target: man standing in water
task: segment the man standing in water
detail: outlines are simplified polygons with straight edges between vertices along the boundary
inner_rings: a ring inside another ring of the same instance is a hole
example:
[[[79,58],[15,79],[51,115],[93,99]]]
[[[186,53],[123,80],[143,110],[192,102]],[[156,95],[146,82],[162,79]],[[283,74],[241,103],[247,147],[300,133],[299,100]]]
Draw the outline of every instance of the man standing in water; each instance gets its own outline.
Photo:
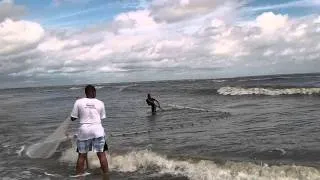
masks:
[[[88,85],[85,89],[86,98],[82,98],[75,101],[71,116],[72,121],[79,119],[80,126],[78,131],[77,142],[77,146],[78,158],[76,167],[76,171],[78,175],[84,174],[84,164],[87,157],[88,151],[92,151],[96,152],[100,162],[101,168],[104,174],[104,178],[108,180],[108,162],[104,151],[105,141],[105,132],[103,127],[101,123],[101,120],[106,118],[105,108],[104,103],[96,98],[96,90],[94,86]]]
[[[153,114],[157,113],[156,112],[156,107],[158,106],[160,109],[160,104],[156,99],[152,98],[150,94],[148,94],[147,97],[146,101],[149,106],[151,106],[152,115]],[[157,105],[154,103],[157,102]]]

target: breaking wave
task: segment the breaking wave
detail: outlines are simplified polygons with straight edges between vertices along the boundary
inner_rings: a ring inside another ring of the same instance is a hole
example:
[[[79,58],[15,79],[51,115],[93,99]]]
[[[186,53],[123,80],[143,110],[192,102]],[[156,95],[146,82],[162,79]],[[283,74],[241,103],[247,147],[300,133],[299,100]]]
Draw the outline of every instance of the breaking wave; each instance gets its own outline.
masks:
[[[104,86],[95,86],[96,89],[100,89],[104,88]]]
[[[72,87],[68,89],[72,90],[77,90],[82,88],[80,87]]]
[[[226,81],[227,80],[215,79],[213,80],[212,81],[212,82],[221,83]]]
[[[78,90],[83,88],[84,90],[84,87],[72,87],[68,89],[71,90]],[[95,86],[96,89],[100,89],[104,88],[104,86]]]
[[[248,179],[263,180],[275,179],[282,180],[297,180],[302,178],[305,179],[316,179],[320,177],[320,171],[314,168],[304,166],[288,165],[270,166],[266,164],[259,165],[248,162],[230,162],[230,161],[220,164],[214,162],[209,160],[189,159],[180,160],[178,159],[170,159],[167,157],[148,150],[143,150],[141,151],[135,151],[122,155],[112,155],[108,157],[110,170],[118,172],[129,173],[135,172],[140,173],[145,173],[149,171],[162,175],[170,175],[186,177],[192,180],[222,180],[231,179],[235,180],[240,179],[244,180]],[[60,159],[60,161],[76,163],[76,154],[73,149],[70,151],[66,151]],[[99,162],[94,153],[88,155],[90,168],[99,168]]]
[[[224,95],[267,95],[271,96],[284,95],[307,95],[320,94],[320,88],[286,88],[282,89],[278,88],[250,88],[232,87],[221,87],[218,91],[219,94]]]

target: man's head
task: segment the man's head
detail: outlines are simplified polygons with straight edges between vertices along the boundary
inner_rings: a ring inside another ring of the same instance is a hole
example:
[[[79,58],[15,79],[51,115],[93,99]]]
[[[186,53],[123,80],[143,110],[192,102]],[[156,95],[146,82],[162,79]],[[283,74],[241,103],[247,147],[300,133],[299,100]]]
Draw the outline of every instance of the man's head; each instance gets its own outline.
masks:
[[[151,98],[151,95],[149,94],[148,93],[147,98]]]
[[[87,85],[85,88],[85,93],[87,98],[95,98],[96,96],[96,91],[95,87],[91,85]]]

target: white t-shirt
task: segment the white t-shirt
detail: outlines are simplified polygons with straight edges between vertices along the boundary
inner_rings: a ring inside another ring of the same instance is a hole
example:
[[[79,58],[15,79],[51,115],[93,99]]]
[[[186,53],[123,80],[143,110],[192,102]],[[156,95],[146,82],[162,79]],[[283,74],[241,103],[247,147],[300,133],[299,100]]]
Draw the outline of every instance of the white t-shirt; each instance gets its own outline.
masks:
[[[105,134],[104,129],[101,123],[101,119],[105,119],[106,118],[105,107],[103,102],[95,98],[81,98],[83,99],[78,99],[75,103],[72,111],[71,116],[72,117],[79,119],[80,125],[78,133],[78,139],[81,140],[86,140],[100,137],[105,136]]]

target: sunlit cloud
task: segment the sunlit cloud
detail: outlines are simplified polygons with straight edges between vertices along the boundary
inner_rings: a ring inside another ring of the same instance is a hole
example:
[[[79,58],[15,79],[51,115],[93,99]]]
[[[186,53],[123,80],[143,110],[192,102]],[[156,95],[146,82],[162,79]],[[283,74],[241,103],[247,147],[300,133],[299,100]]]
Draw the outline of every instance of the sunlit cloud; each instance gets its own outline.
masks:
[[[0,64],[1,76],[23,81],[36,81],[43,82],[55,76],[58,81],[83,82],[90,80],[99,81],[125,81],[165,79],[230,77],[241,75],[307,72],[316,72],[320,64],[320,14],[309,14],[299,17],[295,17],[285,13],[276,13],[271,9],[303,6],[299,0],[284,4],[278,4],[261,7],[251,7],[252,11],[260,12],[256,15],[248,17],[250,8],[245,1],[179,0],[155,0],[142,8],[120,13],[114,16],[112,20],[99,25],[81,29],[48,29],[41,24],[27,20],[16,19],[7,14],[0,24]],[[95,11],[102,7],[94,8],[54,17],[50,19],[57,21]],[[302,1],[316,6],[318,1]]]

